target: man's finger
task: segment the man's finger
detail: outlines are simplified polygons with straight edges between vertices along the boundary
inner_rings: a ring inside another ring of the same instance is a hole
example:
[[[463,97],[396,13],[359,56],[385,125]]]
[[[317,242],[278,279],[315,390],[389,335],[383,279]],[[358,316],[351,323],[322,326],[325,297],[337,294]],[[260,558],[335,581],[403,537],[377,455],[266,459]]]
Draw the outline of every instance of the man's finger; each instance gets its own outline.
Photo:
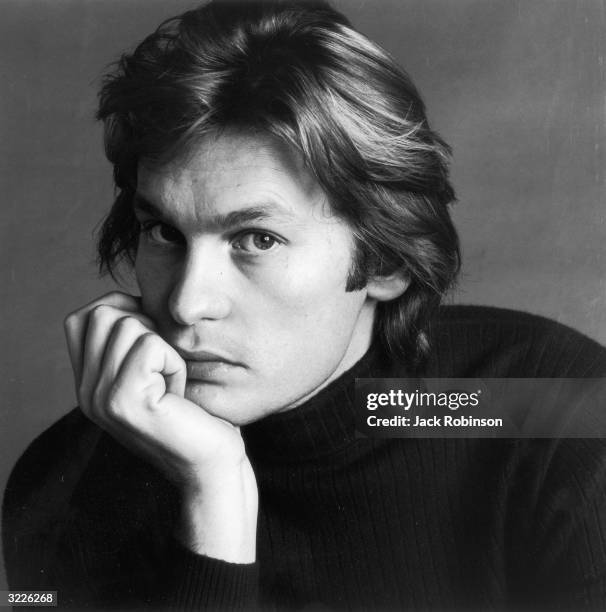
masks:
[[[103,412],[108,400],[109,395],[122,365],[129,352],[139,337],[151,331],[137,318],[122,313],[122,317],[115,321],[106,341],[98,376],[93,393],[93,409],[97,412]]]
[[[102,304],[106,304],[133,313],[139,312],[140,308],[140,298],[120,292],[112,292],[98,298],[68,315],[64,321],[64,329],[66,336],[68,351],[74,375],[76,386],[78,388],[81,380],[84,354],[84,341],[88,323],[89,313],[96,307]],[[152,328],[153,330],[153,323],[148,319]]]
[[[75,385],[77,390],[81,378],[83,354],[83,340],[86,329],[87,321],[87,316],[81,316],[76,312],[68,315],[64,321],[64,328],[69,355],[74,375]]]
[[[165,393],[170,393],[183,397],[185,389],[186,377],[186,369],[184,361],[175,350],[156,334],[146,333],[139,337],[123,362],[115,383],[116,388],[122,388],[127,380],[132,393],[142,396],[147,395],[152,402],[158,402]]]

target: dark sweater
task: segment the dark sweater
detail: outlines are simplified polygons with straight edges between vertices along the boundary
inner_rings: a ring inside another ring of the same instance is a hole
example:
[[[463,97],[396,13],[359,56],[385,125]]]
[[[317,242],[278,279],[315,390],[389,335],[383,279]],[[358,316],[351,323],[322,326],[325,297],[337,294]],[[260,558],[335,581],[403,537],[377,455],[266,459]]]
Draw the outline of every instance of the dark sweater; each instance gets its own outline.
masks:
[[[408,373],[374,346],[353,368],[299,408],[264,419],[243,429],[259,488],[258,553],[255,565],[232,564],[193,554],[175,545],[171,535],[179,504],[174,489],[160,474],[101,432],[76,409],[40,436],[20,459],[11,476],[4,499],[4,550],[11,589],[58,589],[60,605],[106,609],[151,606],[215,608],[398,609],[606,609],[606,442],[601,439],[508,440],[500,439],[367,439],[355,434],[353,388],[355,377],[403,377]],[[548,320],[510,311],[472,307],[444,307],[433,331],[433,354],[422,375],[439,377],[606,377],[606,350],[580,334]]]

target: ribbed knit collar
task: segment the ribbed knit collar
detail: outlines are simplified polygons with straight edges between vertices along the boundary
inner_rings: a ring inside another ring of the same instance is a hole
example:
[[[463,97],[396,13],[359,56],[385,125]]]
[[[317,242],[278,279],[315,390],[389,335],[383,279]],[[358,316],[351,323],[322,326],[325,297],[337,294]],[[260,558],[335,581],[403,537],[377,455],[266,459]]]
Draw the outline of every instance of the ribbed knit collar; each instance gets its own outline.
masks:
[[[274,414],[243,428],[243,434],[250,458],[262,458],[270,460],[295,461],[328,455],[337,452],[351,443],[358,437],[355,426],[355,378],[391,377],[389,361],[376,342],[357,363],[303,404],[289,411]],[[400,371],[399,376],[405,375]]]

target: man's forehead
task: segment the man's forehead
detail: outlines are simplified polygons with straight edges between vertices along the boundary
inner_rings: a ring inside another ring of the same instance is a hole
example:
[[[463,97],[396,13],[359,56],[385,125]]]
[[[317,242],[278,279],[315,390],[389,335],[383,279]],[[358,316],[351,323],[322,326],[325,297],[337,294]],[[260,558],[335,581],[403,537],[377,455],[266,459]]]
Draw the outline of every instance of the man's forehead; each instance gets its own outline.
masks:
[[[159,164],[144,160],[139,163],[137,193],[138,201],[152,203],[157,208],[178,209],[184,207],[195,208],[207,214],[223,214],[242,207],[264,209],[266,214],[298,216],[310,208],[325,207],[328,201],[325,194],[312,174],[306,169],[302,157],[290,147],[279,140],[266,134],[249,135],[233,131],[216,136],[208,136],[164,164]]]
[[[196,183],[210,176],[215,177],[252,174],[254,176],[260,172],[283,174],[301,184],[303,188],[311,189],[318,185],[312,173],[308,170],[300,153],[292,147],[272,135],[262,132],[251,133],[229,130],[218,134],[210,133],[177,152],[171,159],[160,164],[144,159],[140,160],[139,171],[162,179],[187,177]]]

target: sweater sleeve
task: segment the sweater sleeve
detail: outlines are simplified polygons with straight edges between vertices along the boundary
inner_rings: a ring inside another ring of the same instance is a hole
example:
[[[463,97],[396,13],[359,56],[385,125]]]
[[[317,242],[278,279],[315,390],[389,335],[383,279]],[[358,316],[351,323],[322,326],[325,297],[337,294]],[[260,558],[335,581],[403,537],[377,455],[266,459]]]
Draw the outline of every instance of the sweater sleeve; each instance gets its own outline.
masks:
[[[183,547],[174,540],[170,545],[167,557],[170,567],[166,574],[168,578],[160,598],[170,610],[250,610],[257,606],[258,564],[242,564],[232,563],[196,554]]]
[[[511,504],[499,506],[499,513],[507,517],[506,542],[509,592],[513,609],[544,610],[606,610],[606,440],[597,438],[579,439],[520,440],[519,447],[529,449],[515,477],[508,479],[505,487],[511,493]],[[472,376],[526,378],[606,378],[606,350],[596,342],[565,326],[535,315],[494,308],[457,306],[443,309],[443,317],[435,332],[436,348],[429,369],[434,376]],[[577,415],[585,423],[599,422],[599,430],[603,430],[606,413],[601,399]]]
[[[5,564],[9,586],[13,589],[40,590],[46,588],[55,588],[53,554],[63,528],[62,524],[68,512],[71,495],[99,441],[102,432],[82,415],[79,410],[73,410],[58,421],[32,442],[13,468],[4,492],[2,508],[2,533]]]
[[[171,537],[176,500],[172,486],[150,466],[127,451],[89,421],[78,409],[67,415],[38,437],[23,454],[12,471],[3,499],[3,542],[8,580],[11,589],[57,590],[60,608],[93,609],[115,609],[238,610],[256,607],[258,569],[256,564],[235,564],[195,554],[179,544]]]
[[[534,590],[538,595],[539,602],[550,609],[581,610],[606,610],[606,441],[602,439],[564,439],[555,444],[557,448],[546,471],[537,502],[533,524],[534,534],[534,546],[530,556],[530,566],[535,568],[534,581]]]

